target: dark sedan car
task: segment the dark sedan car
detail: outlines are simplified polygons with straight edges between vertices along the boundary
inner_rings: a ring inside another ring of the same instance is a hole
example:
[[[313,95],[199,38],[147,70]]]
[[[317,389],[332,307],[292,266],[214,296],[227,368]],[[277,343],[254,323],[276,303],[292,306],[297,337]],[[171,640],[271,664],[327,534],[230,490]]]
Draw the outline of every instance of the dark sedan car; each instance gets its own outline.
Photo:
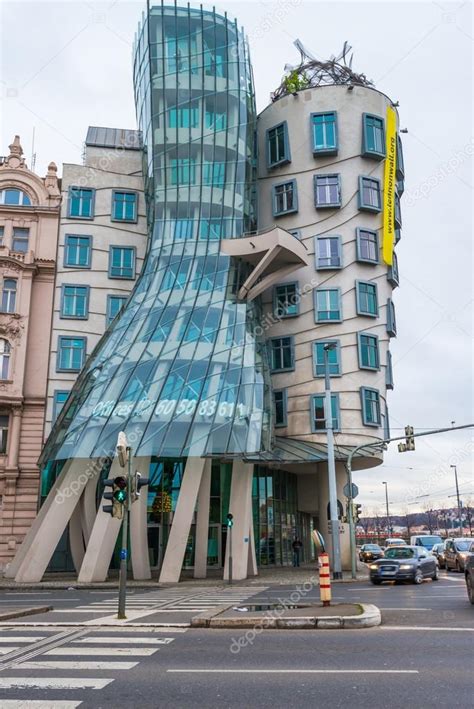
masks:
[[[360,561],[365,562],[369,562],[383,557],[383,550],[379,545],[370,543],[362,545],[359,553],[359,557]]]
[[[383,558],[374,562],[369,565],[370,577],[371,582],[376,585],[380,584],[384,581],[410,581],[417,584],[421,584],[425,578],[430,578],[434,581],[438,580],[438,565],[435,557],[431,555],[422,547],[410,546],[396,547],[386,550]]]
[[[470,603],[474,605],[474,541],[470,547],[469,551],[469,555],[466,560],[464,569],[467,591],[468,596]]]
[[[445,546],[445,542],[435,544],[431,550],[431,553],[437,560],[440,568],[444,567],[445,561],[444,550]]]
[[[446,540],[444,553],[445,561],[445,567],[447,571],[453,570],[458,571],[464,571],[466,558],[469,556],[469,550],[473,540],[470,538],[453,538]]]

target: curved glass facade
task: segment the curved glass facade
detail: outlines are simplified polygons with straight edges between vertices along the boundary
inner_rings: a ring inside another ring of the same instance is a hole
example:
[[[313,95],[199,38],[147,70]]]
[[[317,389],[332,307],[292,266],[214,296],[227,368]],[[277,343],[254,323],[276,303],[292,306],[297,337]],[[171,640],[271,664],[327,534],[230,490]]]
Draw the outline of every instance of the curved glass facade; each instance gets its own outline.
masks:
[[[240,237],[256,230],[256,166],[255,143],[256,117],[252,76],[246,40],[234,22],[210,11],[163,5],[150,8],[140,28],[135,47],[134,77],[137,114],[144,141],[144,166],[149,242],[143,269],[128,303],[94,349],[51,433],[42,456],[43,462],[112,455],[119,431],[126,431],[135,455],[162,457],[244,455],[270,450],[272,431],[269,376],[263,339],[256,336],[260,316],[258,303],[238,302],[236,295],[247,274],[246,265],[220,253],[220,239]]]

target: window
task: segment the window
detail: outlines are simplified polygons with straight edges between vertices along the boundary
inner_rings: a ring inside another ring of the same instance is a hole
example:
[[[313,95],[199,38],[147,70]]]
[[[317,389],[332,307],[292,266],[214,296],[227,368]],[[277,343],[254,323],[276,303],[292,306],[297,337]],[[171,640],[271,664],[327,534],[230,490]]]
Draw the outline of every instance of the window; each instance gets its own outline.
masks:
[[[361,228],[356,228],[356,247],[357,259],[358,261],[376,264],[379,262],[379,253],[378,234],[377,232]]]
[[[311,396],[311,423],[313,432],[326,431],[326,420],[324,408],[325,394],[319,394]],[[333,430],[339,431],[341,426],[340,421],[340,416],[339,395],[334,393],[331,396],[331,402],[332,424]]]
[[[107,309],[106,322],[108,326],[111,323],[119,312],[120,312],[124,305],[127,300],[127,296],[109,295],[107,297]]]
[[[269,168],[281,165],[290,162],[290,153],[288,135],[288,129],[286,121],[266,131],[267,149],[267,165]]]
[[[187,31],[184,36],[179,36],[165,37],[166,46],[167,68],[169,73],[181,72],[191,70],[191,74],[196,74],[198,70],[197,45],[197,41],[196,34],[188,36]]]
[[[29,228],[22,228],[14,227],[13,229],[12,250],[16,252],[22,253],[26,253],[28,251],[29,237]]]
[[[185,287],[188,279],[189,261],[187,261],[180,263],[176,263],[169,265],[165,272],[161,286],[161,291],[166,291],[174,288],[183,290]]]
[[[398,261],[397,254],[393,251],[393,258],[392,265],[388,267],[387,274],[387,279],[391,285],[395,288],[399,285],[399,278]]]
[[[404,176],[405,174],[404,165],[403,148],[400,136],[401,135],[397,134],[397,140],[396,163],[396,176],[398,180],[403,181]]]
[[[358,333],[358,351],[359,367],[362,369],[379,370],[380,366],[379,353],[379,345],[378,336],[364,333]]]
[[[226,162],[205,162],[203,165],[203,184],[205,185],[224,186],[225,182],[225,172]]]
[[[282,427],[287,426],[287,389],[282,389],[273,391],[275,408],[275,427]]]
[[[196,128],[199,124],[199,109],[197,105],[192,105],[188,107],[171,107],[169,110],[168,118],[169,128]]]
[[[273,372],[294,370],[294,346],[293,337],[282,337],[280,338],[274,338],[270,340],[270,365]]]
[[[209,48],[205,39],[203,39],[204,51],[204,62],[205,72],[207,76],[227,77],[227,44],[225,43],[220,46],[214,47],[214,39],[211,40],[212,48]]]
[[[24,192],[20,190],[11,188],[9,189],[0,190],[0,205],[23,206],[31,206],[31,201],[28,195]]]
[[[363,114],[363,128],[362,151],[362,155],[366,157],[373,157],[377,159],[381,159],[385,157],[385,146],[384,123],[383,118],[368,114]]]
[[[194,224],[193,220],[187,219],[177,219],[175,222],[175,231],[174,238],[178,240],[185,240],[193,238]]]
[[[337,116],[336,112],[328,112],[324,113],[315,113],[311,114],[311,120],[313,140],[313,153],[319,155],[336,154],[338,149],[337,140]]]
[[[89,299],[89,286],[63,285],[62,288],[61,311],[61,318],[68,318],[87,319],[88,317]]]
[[[135,278],[135,247],[127,247],[111,246],[109,256],[109,278],[131,279]]]
[[[195,159],[190,159],[180,158],[171,160],[171,185],[186,185],[195,184],[196,179],[195,176]]]
[[[3,246],[4,232],[4,226],[0,226],[0,246]]]
[[[4,279],[3,283],[2,296],[2,303],[1,312],[6,313],[14,313],[16,304],[17,285],[17,281],[14,279]]]
[[[373,317],[378,317],[378,308],[377,285],[374,283],[363,281],[356,281],[356,309],[358,315],[365,315]]]
[[[68,217],[79,218],[92,219],[94,215],[94,200],[95,190],[75,187],[70,187],[69,190]]]
[[[70,337],[60,336],[58,339],[57,372],[65,371],[78,372],[84,364],[85,360],[87,339],[84,337]]]
[[[335,344],[336,347],[327,350],[328,354],[329,376],[341,376],[341,355],[340,340],[325,340],[323,341],[318,341],[313,343],[313,371],[315,377],[325,377],[325,366],[324,347],[329,344]]]
[[[273,202],[273,215],[278,216],[290,213],[296,212],[298,208],[297,197],[297,189],[296,180],[290,180],[290,181],[272,186]]]
[[[342,244],[340,236],[329,236],[325,237],[316,237],[316,247],[315,251],[316,255],[316,270],[331,269],[338,269],[342,267]]]
[[[392,299],[389,298],[387,301],[387,322],[386,326],[387,332],[390,337],[396,337],[397,332],[395,308]]]
[[[5,339],[0,339],[0,380],[8,380],[9,378],[10,365],[11,347],[10,343]]]
[[[390,351],[391,350],[387,350],[387,354],[386,375],[386,388],[393,390],[394,386],[393,372],[392,355]]]
[[[380,182],[377,178],[359,177],[358,209],[373,212],[381,212],[381,203]]]
[[[381,426],[380,394],[378,390],[366,387],[361,387],[360,391],[361,395],[362,411],[362,420],[364,425],[371,426]]]
[[[91,268],[91,250],[92,236],[87,236],[65,235],[65,245],[64,266],[74,268]]]
[[[53,400],[52,423],[54,423],[59,415],[68,397],[70,392],[65,390],[55,390]]]
[[[223,224],[221,219],[218,218],[214,219],[202,219],[200,222],[199,237],[200,239],[215,240],[219,240],[223,234],[222,235],[223,228]]]
[[[0,455],[5,455],[7,452],[8,437],[9,419],[9,415],[0,415]]]
[[[275,318],[284,318],[299,315],[299,300],[298,283],[289,283],[275,286],[273,292],[273,306]]]
[[[399,229],[402,227],[401,211],[400,202],[400,198],[399,194],[395,191],[394,213],[394,215],[395,227]]]
[[[339,288],[319,288],[314,291],[315,295],[315,322],[342,322],[342,317],[341,294]]]
[[[332,175],[314,175],[314,194],[315,206],[317,209],[322,208],[341,207],[341,195],[340,174],[334,174]]]
[[[221,131],[226,130],[227,126],[227,113],[223,112],[216,112],[212,110],[206,110],[205,115],[205,124],[206,128],[211,129],[215,131]]]
[[[112,194],[112,220],[118,221],[137,222],[137,207],[138,195],[133,192],[128,192],[116,191],[114,190]]]

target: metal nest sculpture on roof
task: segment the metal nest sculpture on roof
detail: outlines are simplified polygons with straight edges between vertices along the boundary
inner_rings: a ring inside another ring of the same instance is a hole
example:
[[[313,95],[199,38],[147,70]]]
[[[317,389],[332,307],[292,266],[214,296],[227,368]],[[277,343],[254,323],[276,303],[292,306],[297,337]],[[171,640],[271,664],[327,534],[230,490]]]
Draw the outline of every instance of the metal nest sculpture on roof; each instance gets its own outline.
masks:
[[[296,40],[294,44],[300,52],[301,58],[299,66],[285,65],[285,75],[279,87],[270,95],[273,102],[289,94],[295,95],[301,90],[325,85],[374,86],[373,82],[367,78],[365,74],[358,74],[352,70],[353,53],[348,56],[352,48],[346,40],[339,56],[333,56],[327,61],[318,60],[303,46],[300,40]]]

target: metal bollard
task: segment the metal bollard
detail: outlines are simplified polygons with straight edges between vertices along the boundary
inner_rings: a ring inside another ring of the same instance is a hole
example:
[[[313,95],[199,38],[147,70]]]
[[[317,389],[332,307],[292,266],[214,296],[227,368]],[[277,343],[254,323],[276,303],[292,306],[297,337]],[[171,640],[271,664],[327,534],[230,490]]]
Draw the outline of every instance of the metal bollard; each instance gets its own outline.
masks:
[[[318,560],[320,585],[320,596],[323,606],[330,606],[331,602],[331,588],[330,575],[329,556],[325,551],[319,554]]]

